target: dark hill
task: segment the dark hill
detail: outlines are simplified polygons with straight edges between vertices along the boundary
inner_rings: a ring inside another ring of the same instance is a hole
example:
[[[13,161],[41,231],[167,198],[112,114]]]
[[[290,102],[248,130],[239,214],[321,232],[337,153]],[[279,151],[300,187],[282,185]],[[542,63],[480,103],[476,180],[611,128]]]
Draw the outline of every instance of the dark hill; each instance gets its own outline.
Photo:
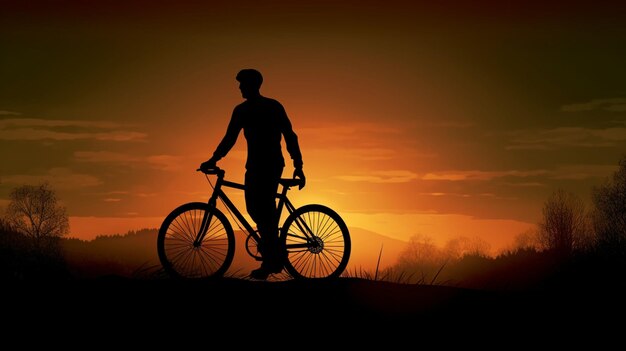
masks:
[[[104,330],[145,338],[144,342],[154,342],[154,337],[169,339],[187,334],[190,328],[199,328],[206,338],[237,334],[242,340],[227,338],[228,342],[254,342],[258,332],[268,332],[282,342],[294,338],[304,342],[327,340],[331,335],[351,343],[384,342],[393,343],[401,341],[425,342],[436,335],[446,335],[446,339],[437,339],[436,343],[485,342],[493,337],[513,337],[516,343],[541,337],[549,330],[549,337],[568,334],[581,329],[587,332],[579,336],[591,335],[591,327],[609,325],[612,318],[620,317],[625,310],[621,291],[608,292],[585,289],[574,291],[551,290],[516,292],[494,292],[450,287],[400,284],[351,278],[311,281],[259,282],[232,278],[203,281],[141,280],[115,277],[92,280],[16,283],[4,289],[4,297],[15,303],[18,309],[5,312],[4,317],[16,325],[35,319],[40,323],[50,322],[63,315],[63,329],[75,332]],[[457,338],[472,335],[468,340]]]

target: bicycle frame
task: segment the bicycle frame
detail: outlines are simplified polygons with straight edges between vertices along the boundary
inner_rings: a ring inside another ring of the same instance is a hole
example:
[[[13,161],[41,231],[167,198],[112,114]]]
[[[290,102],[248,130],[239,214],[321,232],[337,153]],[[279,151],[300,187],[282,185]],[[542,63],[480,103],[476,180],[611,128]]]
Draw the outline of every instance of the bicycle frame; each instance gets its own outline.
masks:
[[[224,179],[225,171],[219,170],[217,173],[217,181],[212,195],[208,201],[209,206],[216,208],[217,200],[220,199],[242,225],[248,233],[258,243],[261,239],[259,235],[222,189],[222,187],[232,188],[241,190],[245,190],[245,185],[239,183],[228,181]],[[291,185],[285,184],[281,184],[283,187],[281,192],[275,195],[279,200],[277,207],[277,218],[280,219],[283,208],[286,208],[289,214],[293,213],[296,209],[286,195]],[[212,216],[212,212],[205,212],[202,223],[194,244],[199,246],[208,231]],[[314,236],[307,224],[302,221],[296,221],[299,228],[309,240]],[[308,244],[296,244],[294,245],[288,245],[288,248],[309,248]]]

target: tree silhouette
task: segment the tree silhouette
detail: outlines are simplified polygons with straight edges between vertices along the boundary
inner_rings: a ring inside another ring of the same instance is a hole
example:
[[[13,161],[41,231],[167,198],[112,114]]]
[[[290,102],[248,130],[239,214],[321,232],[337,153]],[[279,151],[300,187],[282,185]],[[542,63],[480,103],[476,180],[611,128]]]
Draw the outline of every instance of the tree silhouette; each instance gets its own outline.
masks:
[[[479,237],[469,237],[462,236],[448,240],[445,246],[444,249],[450,259],[460,259],[466,256],[471,256],[488,257],[491,247],[489,243]]]
[[[560,189],[552,194],[545,202],[542,210],[543,216],[542,220],[539,224],[539,240],[543,248],[563,254],[567,254],[584,243],[584,239],[587,231],[587,220],[585,206],[581,199],[575,195]]]
[[[603,246],[615,249],[621,248],[623,250],[626,245],[626,155],[619,162],[619,168],[606,183],[598,187],[594,188],[592,200],[594,204],[593,223],[596,234],[599,241]]]
[[[536,229],[529,229],[525,231],[517,234],[514,239],[513,251],[524,250],[534,250],[538,249],[540,245],[539,238],[539,234]]]
[[[399,255],[397,263],[395,267],[397,271],[412,277],[416,278],[418,282],[428,283],[432,281],[441,267],[445,265],[447,258],[441,249],[434,244],[430,237],[419,234],[412,236],[402,253]]]
[[[10,201],[6,213],[6,219],[10,226],[16,231],[32,239],[36,248],[43,248],[54,243],[56,238],[63,236],[69,232],[69,225],[68,218],[65,207],[59,204],[55,193],[48,184],[43,184],[36,186],[26,185],[15,188],[10,194]]]

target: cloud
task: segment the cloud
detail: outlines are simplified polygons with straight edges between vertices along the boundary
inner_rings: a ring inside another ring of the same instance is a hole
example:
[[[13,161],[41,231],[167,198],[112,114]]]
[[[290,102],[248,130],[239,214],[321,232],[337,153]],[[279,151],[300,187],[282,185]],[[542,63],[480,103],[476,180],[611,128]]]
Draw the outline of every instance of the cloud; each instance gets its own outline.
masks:
[[[573,180],[580,180],[592,178],[600,178],[608,176],[617,169],[617,165],[563,165],[551,170],[542,169],[523,171],[516,170],[488,171],[473,170],[467,171],[448,171],[428,173],[421,177],[422,180],[445,181],[488,181],[499,178],[510,177],[518,178],[541,177],[545,179],[562,180],[568,179]],[[503,184],[510,186],[523,187],[540,187],[547,186],[543,182],[508,182]]]
[[[506,146],[506,150],[549,150],[566,147],[581,147],[586,148],[613,147],[618,145],[618,142],[626,141],[626,127],[615,127],[600,129],[596,129],[577,127],[561,127],[552,129],[540,130],[521,130],[510,132],[510,145]]]
[[[19,185],[28,184],[38,184],[46,182],[57,188],[64,189],[71,189],[96,186],[102,184],[102,181],[97,177],[87,174],[74,173],[71,169],[58,167],[50,169],[46,174],[34,175],[14,175],[4,176],[0,179],[3,183],[7,183]]]
[[[504,183],[505,185],[515,187],[526,187],[530,188],[539,187],[546,187],[547,185],[543,183],[539,182],[520,182],[518,183]]]
[[[153,168],[166,171],[176,171],[180,169],[180,158],[175,156],[169,155],[156,155],[147,157],[147,161],[151,166]]]
[[[83,194],[102,196],[113,198],[118,197],[121,195],[129,195],[130,193],[129,191],[121,190],[111,190],[113,191],[95,192],[83,192]]]
[[[609,128],[591,131],[591,135],[608,140],[615,141],[621,141],[626,140],[626,128],[616,127],[613,128]]]
[[[337,179],[350,182],[358,182],[381,183],[405,183],[409,182],[418,178],[417,174],[410,171],[404,170],[394,170],[390,171],[374,171],[368,174],[350,175],[339,176],[335,177]]]
[[[154,197],[158,196],[160,194],[154,193],[133,193],[133,195],[139,197],[143,198]]]
[[[75,159],[80,162],[103,163],[108,163],[138,166],[146,166],[155,169],[167,171],[176,171],[180,169],[181,157],[170,155],[155,155],[144,157],[138,157],[125,154],[106,151],[76,151],[74,154]]]
[[[368,162],[390,160],[400,158],[437,158],[438,154],[431,152],[419,152],[415,146],[416,140],[412,133],[413,127],[409,125],[403,125],[395,124],[390,126],[386,123],[363,122],[359,123],[340,123],[336,125],[318,125],[298,130],[303,149],[309,150],[307,154],[314,152],[324,152],[326,158],[330,152],[334,155],[341,155],[347,159]]]
[[[420,127],[446,128],[450,129],[453,128],[460,129],[469,128],[475,125],[471,122],[448,120],[446,121],[424,121],[419,123]]]
[[[465,198],[473,196],[469,194],[459,193],[437,192],[429,192],[427,193],[420,193],[419,195],[431,196],[438,197],[450,196],[451,197],[461,197]]]
[[[437,158],[439,155],[433,152],[420,152],[413,149],[400,148],[396,149],[378,148],[354,148],[352,149],[339,150],[337,151],[343,155],[347,155],[352,158],[359,159],[365,161],[377,161],[388,160],[399,157],[404,158],[409,157],[413,158],[428,159]]]
[[[330,145],[334,145],[338,142],[343,142],[348,141],[355,142],[370,141],[384,136],[386,139],[390,135],[400,135],[405,131],[399,127],[391,127],[384,123],[363,122],[363,123],[338,124],[299,128],[297,132],[303,139],[315,139],[318,145],[323,144]]]
[[[0,128],[17,127],[77,127],[90,128],[113,129],[122,127],[122,125],[118,123],[107,121],[74,120],[52,120],[32,118],[14,118],[10,119],[0,119]]]
[[[128,126],[113,122],[105,121],[69,120],[50,120],[30,118],[11,118],[9,119],[0,119],[0,140],[79,140],[90,139],[104,141],[140,141],[145,139],[148,135],[140,132],[125,130]]]
[[[550,178],[560,180],[580,180],[592,178],[603,178],[609,176],[618,169],[618,165],[564,165],[555,169]]]
[[[4,110],[0,110],[0,116],[15,116],[22,115],[18,112]]]
[[[103,141],[136,141],[145,139],[146,134],[137,132],[123,131],[116,131],[96,133],[76,133],[60,132],[45,130],[39,130],[28,128],[24,128],[22,129],[0,130],[0,140],[57,140],[61,141],[74,140],[80,140],[91,139]]]
[[[449,181],[471,181],[475,180],[480,181],[485,181],[505,177],[522,177],[520,178],[545,175],[549,173],[547,170],[542,170],[520,171],[516,170],[494,171],[489,171],[471,170],[469,171],[448,171],[428,173],[421,177],[422,180]]]
[[[340,149],[336,150],[337,154],[345,155],[348,158],[361,160],[366,161],[373,161],[388,160],[393,158],[397,155],[397,151],[391,149],[381,148],[352,148],[350,149]]]
[[[75,159],[82,162],[92,162],[115,163],[128,163],[137,162],[138,158],[126,154],[104,151],[75,151],[74,154]]]
[[[576,112],[598,110],[603,110],[615,112],[621,112],[626,111],[626,98],[610,98],[606,99],[594,99],[588,102],[582,103],[577,103],[565,105],[561,107],[561,110],[565,112]]]

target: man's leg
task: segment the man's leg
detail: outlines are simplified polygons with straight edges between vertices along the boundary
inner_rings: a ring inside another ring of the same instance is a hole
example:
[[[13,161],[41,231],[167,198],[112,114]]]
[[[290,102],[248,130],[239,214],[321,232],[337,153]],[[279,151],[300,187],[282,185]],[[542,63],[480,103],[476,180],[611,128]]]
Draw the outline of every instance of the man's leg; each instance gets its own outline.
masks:
[[[263,257],[263,261],[262,268],[269,273],[279,272],[282,268],[283,260],[279,247],[278,232],[278,218],[276,206],[276,194],[278,187],[278,181],[282,173],[282,168],[278,171],[252,171],[248,170],[246,173],[245,182],[246,189],[245,193],[246,205],[248,212],[257,225],[258,231],[262,241],[260,244],[260,251]]]

